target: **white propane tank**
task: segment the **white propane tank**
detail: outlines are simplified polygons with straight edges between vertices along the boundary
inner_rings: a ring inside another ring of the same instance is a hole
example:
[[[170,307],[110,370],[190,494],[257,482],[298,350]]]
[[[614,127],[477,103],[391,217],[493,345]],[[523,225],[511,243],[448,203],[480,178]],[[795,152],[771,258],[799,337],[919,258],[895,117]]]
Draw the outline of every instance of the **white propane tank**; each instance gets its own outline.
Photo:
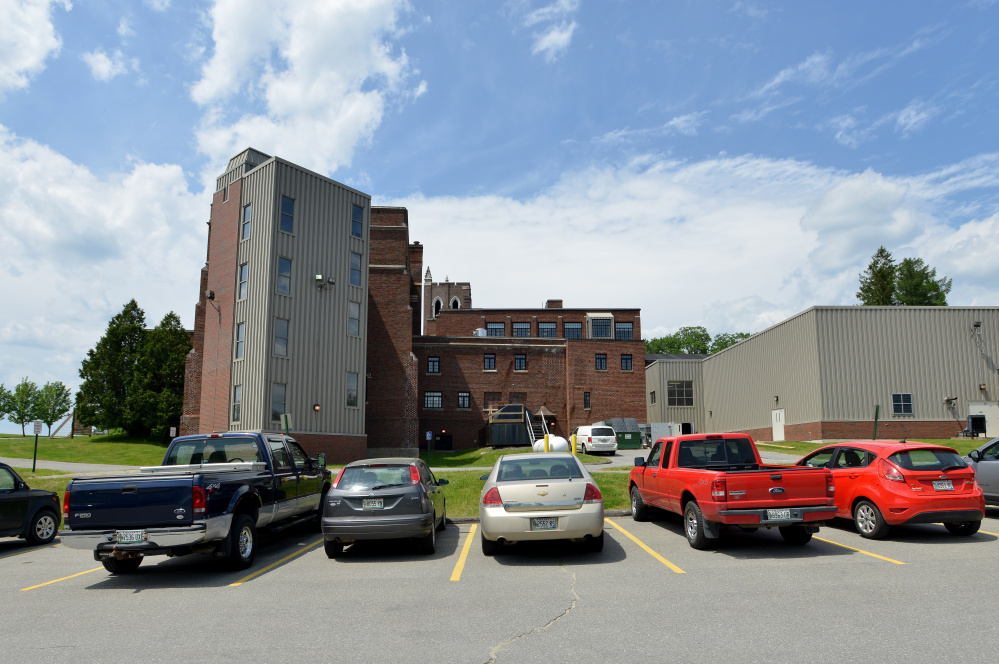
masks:
[[[569,452],[569,444],[567,440],[559,436],[549,435],[549,452]],[[538,438],[533,445],[533,450],[536,452],[544,452],[544,438]]]

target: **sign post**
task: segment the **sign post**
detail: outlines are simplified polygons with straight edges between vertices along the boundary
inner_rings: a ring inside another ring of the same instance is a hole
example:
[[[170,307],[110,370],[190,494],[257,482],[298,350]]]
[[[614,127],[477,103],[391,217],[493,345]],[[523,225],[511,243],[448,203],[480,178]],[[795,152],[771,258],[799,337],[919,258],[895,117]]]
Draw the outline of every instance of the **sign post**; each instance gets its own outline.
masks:
[[[38,442],[38,438],[42,428],[42,422],[39,420],[33,420],[34,430],[34,434],[35,438],[34,447],[34,452],[32,468],[32,473],[35,473],[36,469],[37,454]]]

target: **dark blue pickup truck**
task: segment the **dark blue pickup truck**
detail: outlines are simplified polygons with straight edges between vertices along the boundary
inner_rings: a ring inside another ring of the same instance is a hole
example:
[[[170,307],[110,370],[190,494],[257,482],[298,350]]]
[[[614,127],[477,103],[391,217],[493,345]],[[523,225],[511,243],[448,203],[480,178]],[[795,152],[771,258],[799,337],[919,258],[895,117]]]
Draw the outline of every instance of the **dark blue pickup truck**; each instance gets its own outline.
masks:
[[[320,518],[323,498],[331,483],[322,453],[317,460],[309,457],[295,440],[285,435],[229,432],[178,437],[168,447],[162,466],[143,468],[139,474],[76,478],[69,483],[63,502],[64,529],[59,536],[66,547],[88,550],[114,575],[135,571],[144,557],[154,555],[176,556],[202,552],[226,559],[236,570],[249,567],[255,558],[257,528],[277,529]]]

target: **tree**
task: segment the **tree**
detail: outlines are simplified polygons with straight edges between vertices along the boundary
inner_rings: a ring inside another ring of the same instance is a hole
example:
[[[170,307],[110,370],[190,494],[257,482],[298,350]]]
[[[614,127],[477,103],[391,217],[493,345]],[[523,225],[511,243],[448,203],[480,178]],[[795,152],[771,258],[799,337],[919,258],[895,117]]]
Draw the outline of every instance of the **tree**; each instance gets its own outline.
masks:
[[[48,435],[51,435],[51,428],[52,424],[63,417],[72,408],[71,391],[59,381],[47,383],[38,391],[36,403],[36,417],[48,425]]]
[[[168,437],[170,426],[178,426],[182,414],[185,360],[191,347],[189,334],[183,327],[177,314],[170,312],[165,316],[157,327],[146,332],[132,378],[129,393],[129,418],[139,430],[135,433],[162,438]]]
[[[129,417],[129,389],[143,339],[144,313],[133,298],[124,306],[122,311],[111,319],[104,335],[87,354],[78,373],[83,380],[76,398],[76,415],[84,426],[95,425],[103,429],[122,428],[132,432],[136,425]]]
[[[896,284],[895,299],[898,305],[915,306],[947,306],[946,296],[951,291],[952,279],[944,277],[937,279],[935,268],[931,268],[920,258],[905,258],[898,266],[896,272]]]
[[[750,333],[741,332],[735,333],[721,333],[715,336],[710,348],[710,353],[716,353],[729,347],[740,341],[750,337]]]
[[[22,436],[26,436],[24,426],[36,418],[36,404],[38,396],[38,389],[36,384],[25,377],[15,388],[10,398],[10,410],[9,419],[13,422],[22,426]]]
[[[704,327],[698,326],[680,327],[676,333],[667,336],[645,341],[646,353],[655,354],[708,354],[711,341],[711,336]]]
[[[11,411],[11,401],[12,396],[10,392],[5,388],[3,384],[0,384],[0,420],[6,417]]]
[[[865,306],[890,306],[895,304],[895,293],[896,267],[893,257],[884,246],[880,246],[872,258],[871,262],[865,272],[860,274],[860,286],[856,296]]]

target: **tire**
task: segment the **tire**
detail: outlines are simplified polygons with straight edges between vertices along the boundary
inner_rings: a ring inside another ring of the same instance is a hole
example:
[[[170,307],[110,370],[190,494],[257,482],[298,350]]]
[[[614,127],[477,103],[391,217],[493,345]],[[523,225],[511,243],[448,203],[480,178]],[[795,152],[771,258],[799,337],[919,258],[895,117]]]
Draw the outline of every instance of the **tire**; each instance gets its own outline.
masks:
[[[332,540],[325,540],[324,545],[325,552],[328,558],[332,559],[342,554],[344,549],[344,546],[341,542]]]
[[[140,565],[143,559],[142,557],[127,558],[119,560],[113,557],[102,559],[102,563],[106,570],[112,574],[119,575],[134,573]]]
[[[324,485],[321,491],[321,495],[316,512],[315,519],[315,526],[318,532],[322,533],[322,518],[324,511],[327,496],[330,486],[328,485]]]
[[[586,454],[590,454],[590,452],[585,444],[583,446],[583,453]]]
[[[238,570],[247,569],[253,564],[256,553],[256,530],[253,518],[247,514],[242,513],[234,516],[229,534],[231,551],[229,557],[229,564],[231,568]]]
[[[699,507],[695,501],[691,500],[686,505],[684,509],[684,528],[685,534],[691,547],[695,549],[702,550],[710,548],[711,539],[706,536],[704,532],[704,517]]]
[[[631,513],[633,520],[641,522],[649,520],[650,516],[650,509],[641,496],[637,486],[633,486],[630,493],[631,501]]]
[[[971,536],[979,531],[981,523],[980,521],[967,521],[969,522],[946,523],[944,525],[947,530],[952,534],[960,536]]]
[[[440,522],[436,527],[436,530],[440,532],[444,531],[446,528],[446,501],[445,501],[442,512],[442,516]]]
[[[779,531],[785,543],[798,546],[807,544],[812,539],[812,533],[806,531],[803,527],[793,526],[779,527]]]
[[[499,551],[500,546],[499,542],[486,539],[480,530],[480,536],[482,552],[486,556],[495,556]]]
[[[882,539],[888,534],[889,526],[885,521],[881,512],[874,503],[868,500],[862,500],[856,506],[854,510],[854,521],[856,529],[861,536],[868,539]]]
[[[436,533],[437,529],[434,525],[434,522],[432,518],[432,527],[429,534],[419,540],[419,546],[420,552],[426,555],[431,555],[435,553],[436,549]]]
[[[603,550],[604,542],[604,534],[602,531],[599,536],[591,538],[585,542],[585,548],[588,552],[597,553],[601,552]]]
[[[26,530],[25,537],[28,542],[34,545],[42,545],[50,543],[56,536],[59,519],[54,513],[46,509],[42,509],[37,512],[30,521]]]

